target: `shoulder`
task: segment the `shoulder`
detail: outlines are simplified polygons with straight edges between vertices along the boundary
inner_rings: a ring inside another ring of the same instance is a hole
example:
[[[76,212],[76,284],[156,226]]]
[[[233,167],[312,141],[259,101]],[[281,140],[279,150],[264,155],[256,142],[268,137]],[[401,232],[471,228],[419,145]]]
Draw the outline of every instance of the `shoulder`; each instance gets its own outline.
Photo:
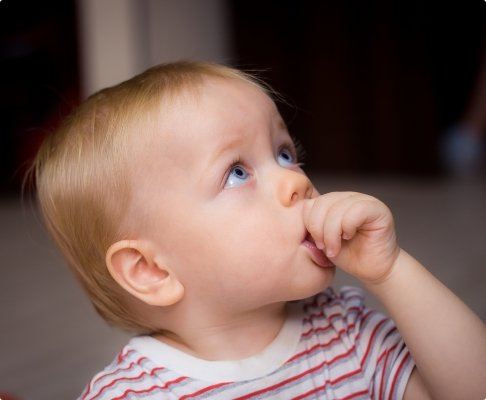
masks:
[[[365,303],[365,291],[361,287],[343,286],[337,291],[331,287],[311,298],[305,300],[304,308],[306,320],[310,325],[310,332],[322,338],[326,345],[332,342],[336,352],[340,352],[348,358],[352,358],[354,365],[358,365],[360,372],[373,391],[381,398],[402,398],[406,384],[414,366],[414,362],[393,320],[381,312],[368,308]]]
[[[340,332],[355,345],[357,353],[359,353],[365,362],[371,354],[381,350],[380,355],[383,354],[383,350],[390,351],[396,349],[397,351],[404,348],[404,342],[393,320],[381,312],[367,307],[365,303],[365,292],[363,288],[348,286],[343,286],[337,292],[332,288],[328,288],[323,292],[315,296],[314,304],[309,308],[309,312],[313,308],[314,316],[321,314],[326,320],[326,323],[333,327],[335,331]]]
[[[365,291],[360,287],[344,286],[337,290],[330,287],[314,296],[305,300],[303,306],[305,322],[309,329],[309,334],[318,335],[320,340],[333,342],[335,347],[339,342],[349,354],[353,354],[362,358],[367,351],[369,346],[375,346],[377,342],[372,339],[385,334],[384,332],[395,329],[393,323],[390,319],[376,311],[365,307]]]
[[[116,356],[113,361],[91,379],[84,389],[78,400],[123,399],[131,392],[146,392],[146,389],[155,385],[160,381],[157,375],[157,368],[153,368],[152,362],[138,352],[127,344]]]

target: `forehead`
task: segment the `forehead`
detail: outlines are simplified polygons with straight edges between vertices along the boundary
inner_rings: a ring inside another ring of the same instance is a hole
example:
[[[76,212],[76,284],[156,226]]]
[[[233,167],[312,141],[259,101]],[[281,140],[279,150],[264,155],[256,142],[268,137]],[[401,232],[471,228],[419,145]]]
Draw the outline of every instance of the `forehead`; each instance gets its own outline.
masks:
[[[249,83],[235,79],[210,78],[205,80],[198,92],[188,92],[168,104],[162,104],[156,114],[149,143],[150,150],[156,148],[159,155],[162,150],[165,156],[172,159],[176,162],[183,160],[186,166],[189,154],[195,147],[203,151],[209,151],[222,143],[245,137],[274,125],[278,128],[286,128],[274,102],[267,94],[257,87]]]
[[[205,137],[218,140],[231,135],[240,128],[245,126],[267,121],[278,115],[278,111],[272,99],[264,92],[259,88],[247,82],[235,79],[209,79],[202,87],[200,99],[196,100],[195,106],[203,113],[196,113],[198,117],[201,117],[201,127],[205,128],[206,133]],[[220,135],[216,128],[220,128],[223,124],[225,129],[224,135]]]
[[[149,126],[140,127],[139,141],[135,143],[137,164],[133,170],[134,180],[137,186],[141,184],[147,187],[181,186],[189,182],[194,172],[201,171],[214,157],[216,152],[226,144],[235,141],[248,142],[269,131],[281,130],[283,122],[272,99],[258,87],[236,79],[226,79],[212,78],[205,81],[198,92],[190,91],[169,102],[163,102],[151,117]]]

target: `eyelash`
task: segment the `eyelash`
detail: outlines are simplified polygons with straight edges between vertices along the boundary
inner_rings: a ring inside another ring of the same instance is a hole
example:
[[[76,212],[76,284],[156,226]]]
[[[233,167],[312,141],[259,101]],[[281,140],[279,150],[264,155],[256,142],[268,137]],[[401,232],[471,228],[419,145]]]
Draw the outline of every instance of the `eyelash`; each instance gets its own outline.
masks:
[[[292,155],[296,160],[295,165],[301,167],[305,165],[302,161],[306,158],[306,152],[303,146],[300,141],[296,138],[292,137],[295,147],[295,152],[293,146],[289,143],[284,144],[279,148],[278,152],[285,148],[290,151]],[[225,176],[223,180],[223,184],[225,183],[229,175],[229,173],[235,166],[240,165],[244,165],[245,164],[239,155],[231,162],[226,170]]]

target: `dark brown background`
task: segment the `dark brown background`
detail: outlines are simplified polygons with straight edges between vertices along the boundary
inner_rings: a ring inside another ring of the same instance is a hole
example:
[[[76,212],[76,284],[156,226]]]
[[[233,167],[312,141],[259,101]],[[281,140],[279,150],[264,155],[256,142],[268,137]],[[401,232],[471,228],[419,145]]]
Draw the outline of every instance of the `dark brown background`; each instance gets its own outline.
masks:
[[[437,174],[441,172],[437,152],[438,137],[450,125],[460,118],[477,72],[482,42],[485,38],[486,4],[480,1],[433,2],[413,1],[399,2],[381,0],[377,1],[287,1],[276,2],[233,1],[234,36],[241,66],[271,67],[266,75],[274,86],[293,100],[299,110],[286,110],[287,120],[293,119],[292,128],[301,138],[309,156],[309,168],[328,171],[420,174]]]
[[[293,107],[282,106],[282,111],[294,135],[300,138],[307,152],[307,171],[413,174],[417,176],[441,174],[437,151],[438,139],[445,128],[459,119],[464,109],[474,81],[485,36],[486,5],[484,1],[454,2],[326,1],[276,1],[234,0],[228,2],[235,59],[233,65],[248,69],[265,69],[260,75],[292,103]],[[72,0],[46,2],[26,1],[4,1],[0,3],[1,95],[2,132],[0,136],[0,194],[18,195],[23,174],[43,136],[57,125],[61,117],[80,101],[77,40],[76,35],[76,7]]]

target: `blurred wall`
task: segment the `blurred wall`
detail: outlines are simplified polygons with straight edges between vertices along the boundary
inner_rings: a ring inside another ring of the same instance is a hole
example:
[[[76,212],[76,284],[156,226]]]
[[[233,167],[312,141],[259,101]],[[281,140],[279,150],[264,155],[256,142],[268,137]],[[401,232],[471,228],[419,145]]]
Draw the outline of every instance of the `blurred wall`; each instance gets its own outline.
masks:
[[[230,62],[232,54],[229,32],[226,2],[222,0],[181,0],[177,1],[167,0],[78,0],[77,4],[79,23],[79,40],[81,56],[81,89],[83,98],[104,87],[114,85],[133,76],[158,63],[172,61],[183,58],[198,59],[226,63]]]
[[[482,44],[486,42],[486,1],[442,2],[372,0],[364,2],[350,1],[286,1],[230,0],[235,44],[236,65],[265,68],[264,78],[287,97],[295,106],[281,108],[291,131],[298,136],[307,152],[306,166],[315,171],[384,174],[404,174],[416,176],[436,176],[442,173],[439,161],[439,143],[447,128],[460,119],[478,74]]]
[[[376,0],[369,2],[310,1],[204,0],[51,0],[47,3],[22,0],[2,0],[0,5],[1,108],[2,132],[0,136],[0,196],[19,195],[22,178],[40,143],[79,102],[95,91],[127,79],[155,64],[189,58],[220,62],[248,70],[260,70],[259,75],[287,98],[294,106],[280,108],[292,134],[299,138],[307,152],[306,172],[320,171],[382,174],[439,175],[439,144],[447,131],[463,118],[475,87],[480,64],[481,45],[486,47],[486,1],[435,4],[421,1],[395,2]]]
[[[76,12],[73,0],[51,0],[47,2],[36,2],[21,0],[2,0],[0,4],[0,133],[0,197],[18,196],[23,176],[29,162],[35,154],[42,139],[50,129],[58,124],[67,111],[79,103],[77,30],[76,29]]]

